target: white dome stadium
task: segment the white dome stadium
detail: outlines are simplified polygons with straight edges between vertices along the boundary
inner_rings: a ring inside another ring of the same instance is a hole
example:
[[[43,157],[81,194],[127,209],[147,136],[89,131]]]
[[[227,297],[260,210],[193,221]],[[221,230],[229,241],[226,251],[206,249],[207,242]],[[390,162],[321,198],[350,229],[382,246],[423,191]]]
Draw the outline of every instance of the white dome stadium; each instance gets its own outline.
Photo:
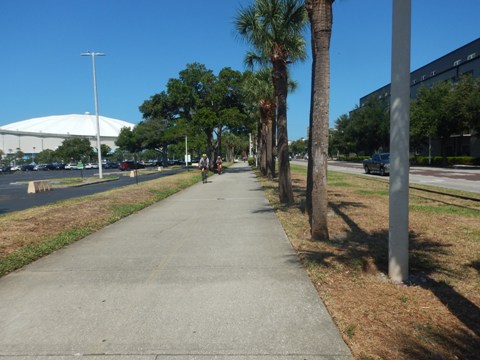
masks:
[[[89,139],[93,147],[96,147],[96,137],[97,133],[96,116],[87,113],[81,115],[75,114],[40,117],[12,123],[6,125],[0,126],[0,133],[1,137],[0,148],[5,154],[9,154],[17,150],[21,150],[25,153],[37,153],[46,149],[54,150],[60,146],[64,140],[73,137],[85,137]],[[99,116],[100,138],[102,144],[106,144],[112,149],[116,148],[115,142],[122,128],[126,127],[133,128],[135,124],[124,121],[103,116]]]
[[[60,115],[41,117],[31,119],[17,122],[6,125],[0,127],[0,129],[5,130],[34,133],[43,133],[63,135],[96,136],[96,116],[89,114],[77,115],[79,114],[70,114],[68,115]],[[133,128],[134,124],[124,121],[103,116],[99,116],[100,131],[101,137],[116,137],[119,135],[121,128],[126,127]]]

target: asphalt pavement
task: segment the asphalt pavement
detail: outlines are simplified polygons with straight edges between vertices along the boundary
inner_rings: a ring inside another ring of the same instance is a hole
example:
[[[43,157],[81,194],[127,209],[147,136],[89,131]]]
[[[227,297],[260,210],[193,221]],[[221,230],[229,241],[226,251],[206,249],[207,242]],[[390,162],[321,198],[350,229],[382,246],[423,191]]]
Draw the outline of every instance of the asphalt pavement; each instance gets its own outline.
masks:
[[[412,185],[416,184],[427,185],[441,188],[450,189],[476,193],[480,193],[480,168],[476,167],[460,166],[456,168],[439,168],[429,167],[411,166],[409,173],[409,181]],[[363,175],[372,178],[382,178],[378,175],[374,174],[364,174],[363,165],[360,163],[352,163],[340,161],[328,161],[329,170]],[[292,163],[298,165],[307,166],[308,162],[304,160],[293,160]],[[388,175],[383,179],[389,180]]]
[[[187,170],[184,168],[167,168],[162,171],[141,175],[137,177],[129,177],[129,172],[119,172],[117,169],[113,170],[104,171],[104,176],[113,175],[117,175],[119,179],[112,181],[102,182],[85,186],[75,186],[60,188],[56,188],[52,191],[32,194],[27,194],[28,182],[35,180],[44,180],[74,177],[81,177],[80,171],[74,170],[17,172],[12,174],[7,174],[0,176],[0,214],[4,214],[27,209],[77,197],[86,196],[116,188],[175,174]],[[89,177],[98,176],[97,170],[88,170],[83,172],[85,177]]]
[[[239,163],[223,174],[210,177],[207,184],[199,183],[171,197],[0,279],[0,358],[13,360],[52,359],[56,360],[86,358],[90,360],[105,359],[147,360],[160,359],[178,360],[191,359],[354,359],[348,349],[298,259],[255,177],[246,164]]]

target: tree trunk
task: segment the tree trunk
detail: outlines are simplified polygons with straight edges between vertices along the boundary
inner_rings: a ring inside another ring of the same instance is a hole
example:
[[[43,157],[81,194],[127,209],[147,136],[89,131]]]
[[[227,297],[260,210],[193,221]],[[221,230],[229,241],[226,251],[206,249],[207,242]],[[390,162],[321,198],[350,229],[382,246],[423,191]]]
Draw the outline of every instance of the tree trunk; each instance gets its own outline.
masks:
[[[273,123],[275,115],[275,108],[274,104],[269,101],[264,101],[261,105],[262,120],[264,131],[264,144],[265,162],[266,170],[265,174],[268,178],[273,179],[275,175],[275,162],[273,150]]]
[[[307,194],[311,207],[310,212],[311,240],[328,240],[329,236],[327,219],[328,213],[327,172],[328,148],[330,76],[330,67],[329,52],[332,27],[332,4],[334,0],[308,0],[306,5],[311,25],[313,62],[312,67],[312,100],[310,122],[311,145],[309,161],[309,170],[311,170],[311,185]]]
[[[269,141],[271,141],[271,145],[270,147],[271,151],[271,155],[270,159],[268,163],[270,168],[271,178],[275,178],[276,174],[276,157],[278,153],[277,148],[277,105],[275,101],[272,111],[271,119],[270,134]]]
[[[258,162],[262,175],[267,176],[268,171],[267,158],[267,145],[268,127],[267,120],[268,122],[267,114],[265,110],[260,103],[260,120],[259,129],[260,127],[259,135],[260,133],[258,144],[259,144],[257,157],[259,157]]]
[[[291,181],[288,145],[287,118],[287,107],[288,77],[286,65],[283,57],[273,61],[273,80],[277,101],[277,118],[278,144],[277,148],[279,164],[279,194],[280,202],[285,204],[292,203],[294,199]]]

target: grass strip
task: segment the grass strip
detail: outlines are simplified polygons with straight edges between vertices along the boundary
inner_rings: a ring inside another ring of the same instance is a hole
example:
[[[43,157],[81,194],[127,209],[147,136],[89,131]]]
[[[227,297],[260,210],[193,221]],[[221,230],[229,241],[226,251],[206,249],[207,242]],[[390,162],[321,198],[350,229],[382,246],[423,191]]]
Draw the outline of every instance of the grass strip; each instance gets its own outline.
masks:
[[[201,180],[201,175],[197,171],[193,171],[169,176],[119,188],[102,193],[68,200],[0,216],[0,225],[4,230],[0,235],[0,259],[0,277],[5,275],[82,238],[106,226],[147,207],[197,183]]]
[[[0,260],[0,277],[14,270],[24,266],[40,258],[64,247],[80,239],[81,239],[94,232],[97,229],[91,228],[76,228],[66,231],[47,239],[41,243],[28,245]]]

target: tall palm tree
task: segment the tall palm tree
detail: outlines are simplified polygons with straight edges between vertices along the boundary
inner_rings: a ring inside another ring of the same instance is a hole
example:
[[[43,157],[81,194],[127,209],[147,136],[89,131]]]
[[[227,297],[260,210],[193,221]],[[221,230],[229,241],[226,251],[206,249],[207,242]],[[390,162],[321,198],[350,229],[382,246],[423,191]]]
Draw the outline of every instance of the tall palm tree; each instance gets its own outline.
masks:
[[[236,28],[239,34],[249,42],[255,51],[255,56],[246,56],[251,60],[256,60],[263,64],[270,63],[273,69],[272,78],[276,98],[277,110],[277,121],[278,141],[277,150],[279,162],[279,194],[281,203],[288,203],[293,201],[293,194],[291,182],[288,147],[287,116],[288,70],[288,64],[306,58],[305,42],[302,33],[306,25],[307,15],[305,8],[301,0],[257,0],[250,6],[239,11],[236,20]]]
[[[328,240],[329,236],[327,219],[328,209],[327,178],[327,169],[329,122],[330,71],[330,60],[329,53],[332,28],[332,5],[335,0],[306,0],[306,6],[311,25],[312,51],[313,60],[312,69],[312,85],[309,136],[309,154],[307,186],[307,207],[310,220],[312,240]]]
[[[261,69],[247,78],[244,84],[244,90],[248,97],[255,105],[258,111],[260,119],[258,128],[259,142],[259,152],[260,158],[259,165],[261,173],[270,178],[274,178],[275,166],[275,160],[273,154],[273,124],[275,120],[276,107],[274,90],[272,82],[272,70],[269,66]]]

